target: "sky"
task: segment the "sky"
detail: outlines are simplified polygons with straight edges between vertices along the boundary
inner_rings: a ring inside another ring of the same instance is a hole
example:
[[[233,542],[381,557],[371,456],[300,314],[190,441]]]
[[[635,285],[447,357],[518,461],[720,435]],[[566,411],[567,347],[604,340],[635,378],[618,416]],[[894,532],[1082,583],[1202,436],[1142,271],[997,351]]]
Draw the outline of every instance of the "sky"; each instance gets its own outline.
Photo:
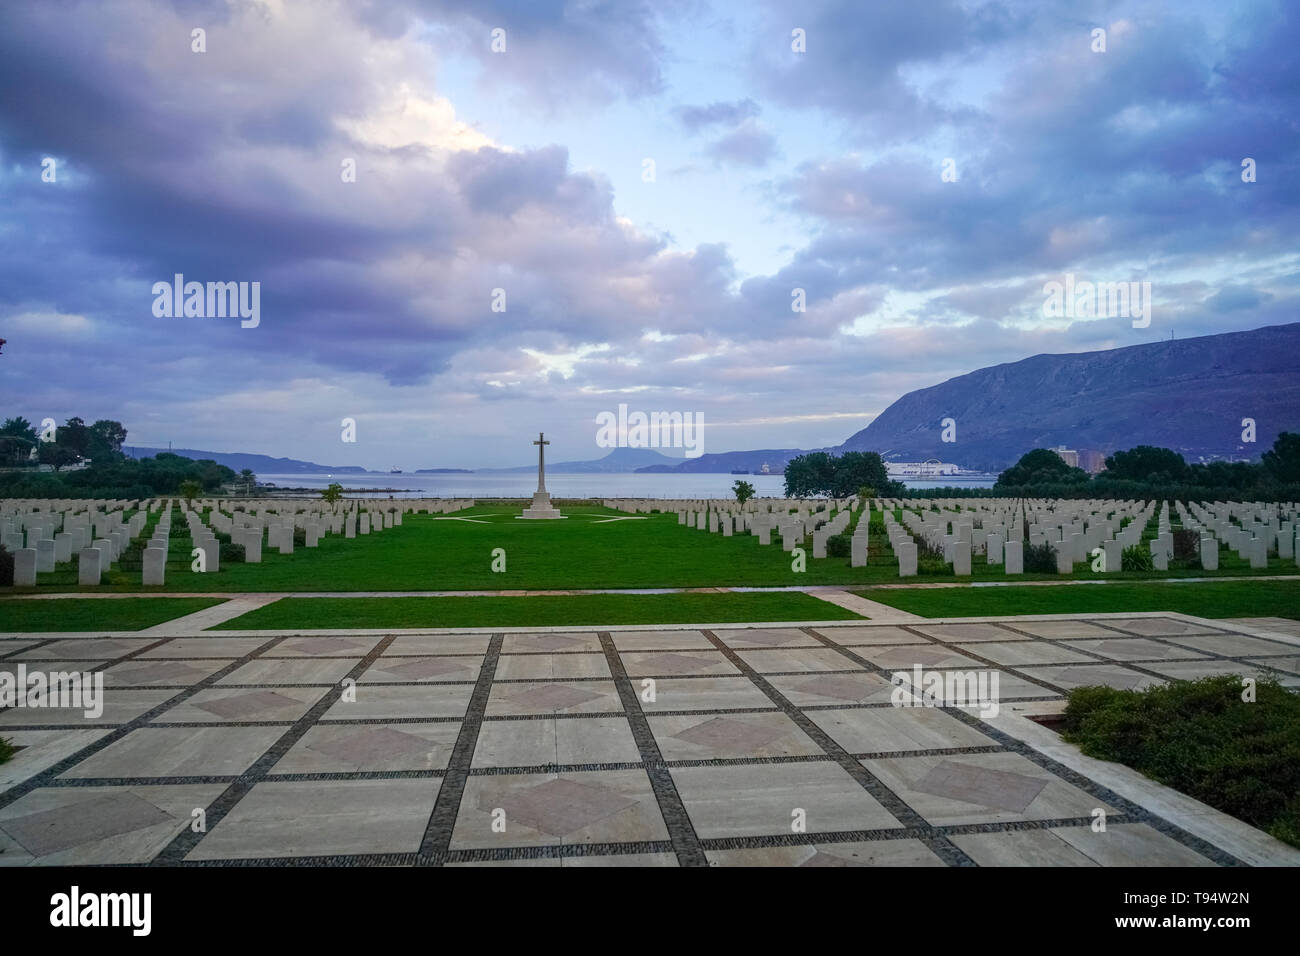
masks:
[[[574,0],[131,0],[0,3],[0,356],[0,417],[118,419],[130,444],[258,453],[380,469],[527,465],[532,439],[546,431],[551,461],[600,458],[598,415],[619,410],[679,412],[704,423],[702,451],[834,446],[906,393],[979,368],[1036,355],[1109,348],[1294,322],[1300,295],[1300,5],[1283,2],[1093,2]],[[1043,288],[1070,275],[1083,282],[1151,282],[1151,321],[1050,315]],[[156,283],[259,282],[258,324],[226,316],[158,315]]]

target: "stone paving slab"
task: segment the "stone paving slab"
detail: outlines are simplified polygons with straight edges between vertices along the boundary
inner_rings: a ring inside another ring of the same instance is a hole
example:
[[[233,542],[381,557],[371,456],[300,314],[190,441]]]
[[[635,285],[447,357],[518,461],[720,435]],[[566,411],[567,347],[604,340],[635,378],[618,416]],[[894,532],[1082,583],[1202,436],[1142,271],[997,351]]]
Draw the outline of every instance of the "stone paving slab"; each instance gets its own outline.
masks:
[[[285,860],[311,864],[609,866],[1300,865],[1300,854],[1256,830],[1116,765],[1090,760],[1024,715],[1060,711],[1065,690],[1088,682],[1136,687],[1210,673],[1268,674],[1300,685],[1300,646],[1272,619],[1216,623],[1178,615],[1131,614],[876,623],[421,633],[38,635],[0,641],[0,668],[103,672],[105,709],[97,719],[69,707],[14,707],[0,711],[0,729],[23,748],[0,772],[0,865],[95,863],[208,865]],[[914,706],[917,677],[969,673],[997,674],[1001,714],[982,717],[978,708]],[[206,833],[189,829],[195,810],[207,815]],[[1104,833],[1091,827],[1097,809],[1108,815]]]

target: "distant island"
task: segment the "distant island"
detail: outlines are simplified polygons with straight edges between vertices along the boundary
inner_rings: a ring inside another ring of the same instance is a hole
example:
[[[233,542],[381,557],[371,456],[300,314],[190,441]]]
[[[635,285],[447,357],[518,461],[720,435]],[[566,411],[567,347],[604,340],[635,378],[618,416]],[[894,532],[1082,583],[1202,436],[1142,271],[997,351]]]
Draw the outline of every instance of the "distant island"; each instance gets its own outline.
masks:
[[[237,471],[248,469],[260,474],[286,474],[319,472],[353,474],[364,474],[369,470],[360,466],[325,465],[307,461],[249,453],[227,453],[181,448],[174,449],[123,445],[122,452],[129,457],[138,459],[155,456],[160,453],[169,453],[196,460],[211,460]]]
[[[469,474],[474,472],[470,469],[454,468],[429,468],[427,469],[417,469],[414,474]]]

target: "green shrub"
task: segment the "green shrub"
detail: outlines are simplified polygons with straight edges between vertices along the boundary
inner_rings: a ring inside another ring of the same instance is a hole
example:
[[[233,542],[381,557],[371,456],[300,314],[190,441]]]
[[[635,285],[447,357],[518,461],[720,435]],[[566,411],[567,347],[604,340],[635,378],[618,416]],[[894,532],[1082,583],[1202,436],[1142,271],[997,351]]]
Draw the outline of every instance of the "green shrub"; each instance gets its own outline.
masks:
[[[955,574],[953,566],[945,560],[942,550],[931,546],[923,539],[916,541],[917,547],[917,555],[918,575],[951,576]]]
[[[299,547],[306,547],[306,532],[305,528],[295,528],[293,535],[295,549]]]
[[[1197,531],[1190,529],[1174,529],[1172,533],[1173,545],[1173,559],[1178,562],[1199,561],[1199,546],[1200,536]]]
[[[219,554],[219,558],[221,565],[236,562],[243,563],[246,559],[245,546],[226,539],[220,541]]]
[[[15,749],[9,740],[0,737],[0,765],[6,762],[15,754]]]
[[[143,552],[148,543],[139,538],[130,540],[119,556],[118,565],[119,570],[126,571],[143,571]]]
[[[827,556],[840,558],[849,557],[851,553],[851,537],[847,534],[837,534],[827,538],[826,544]]]
[[[14,577],[14,558],[11,552],[0,545],[0,586],[12,586]]]
[[[1148,545],[1133,545],[1123,549],[1121,557],[1121,571],[1150,571],[1154,570],[1153,560]]]
[[[1055,552],[1051,544],[1027,545],[1023,552],[1023,568],[1025,572],[1044,573],[1057,573],[1057,566]]]
[[[1173,545],[1173,556],[1170,562],[1170,567],[1179,569],[1188,570],[1200,569],[1202,566],[1200,558],[1200,533],[1191,529],[1174,529],[1172,533]]]
[[[1071,692],[1065,713],[1063,736],[1089,756],[1125,764],[1155,780],[1266,831],[1278,839],[1300,848],[1300,698],[1272,680],[1258,681],[1253,702],[1243,701],[1243,679],[1234,674],[1134,691],[1088,686]]]

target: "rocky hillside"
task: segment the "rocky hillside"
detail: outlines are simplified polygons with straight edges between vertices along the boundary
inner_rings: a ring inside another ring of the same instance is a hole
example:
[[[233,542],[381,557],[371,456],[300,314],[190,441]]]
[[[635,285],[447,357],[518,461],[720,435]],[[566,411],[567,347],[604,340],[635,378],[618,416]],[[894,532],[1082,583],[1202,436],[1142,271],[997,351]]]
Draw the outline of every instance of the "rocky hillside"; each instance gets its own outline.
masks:
[[[1300,431],[1300,322],[1250,331],[1152,343],[1104,351],[1039,356],[983,369],[901,396],[867,427],[850,437],[838,450],[875,450],[890,460],[922,460],[933,457],[970,467],[1001,470],[1031,448],[1062,445],[1108,452],[1144,444],[1176,449],[1189,461],[1213,457],[1256,457],[1271,446],[1279,431]],[[1255,444],[1242,443],[1242,418],[1253,418],[1258,428]],[[942,442],[943,418],[956,420],[956,443]]]

